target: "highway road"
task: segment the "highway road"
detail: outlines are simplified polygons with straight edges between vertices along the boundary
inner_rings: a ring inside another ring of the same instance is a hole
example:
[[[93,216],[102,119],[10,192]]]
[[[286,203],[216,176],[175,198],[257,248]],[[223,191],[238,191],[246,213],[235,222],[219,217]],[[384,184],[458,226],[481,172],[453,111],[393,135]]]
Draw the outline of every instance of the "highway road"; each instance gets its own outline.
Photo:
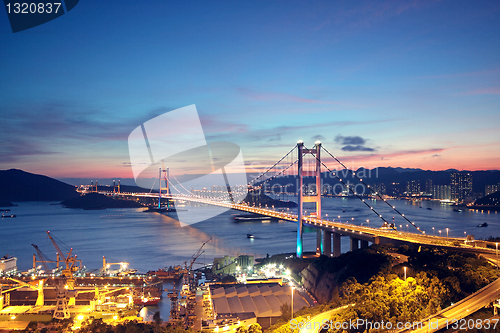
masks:
[[[460,322],[460,320],[500,298],[500,279],[498,279],[475,293],[431,316],[422,320],[422,327],[416,328],[403,329],[396,332],[399,333],[408,332],[421,333],[434,332],[443,328],[455,328],[454,326],[459,326],[465,322]],[[497,330],[500,329],[500,322],[497,326]],[[491,322],[491,329],[495,323]],[[459,330],[458,327],[455,329]]]
[[[328,320],[329,320],[332,315],[336,312],[338,312],[350,306],[352,306],[355,304],[350,304],[352,305],[347,305],[340,307],[327,311],[315,316],[312,318],[307,322],[302,323],[303,325],[299,332],[302,333],[316,333],[320,331],[323,323]]]

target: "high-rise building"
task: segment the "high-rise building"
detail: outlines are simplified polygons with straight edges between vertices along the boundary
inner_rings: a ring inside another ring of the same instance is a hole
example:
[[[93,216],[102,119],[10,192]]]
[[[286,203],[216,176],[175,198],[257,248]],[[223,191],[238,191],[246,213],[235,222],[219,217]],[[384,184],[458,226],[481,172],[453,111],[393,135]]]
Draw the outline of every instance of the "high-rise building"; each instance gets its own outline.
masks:
[[[420,182],[417,180],[411,180],[413,181],[408,181],[407,184],[406,191],[407,195],[420,195]]]
[[[452,200],[459,201],[463,201],[472,195],[472,176],[470,173],[462,172],[456,172],[451,174],[451,194]]]
[[[433,187],[433,199],[446,200],[451,200],[451,186],[447,185],[436,185],[434,186]]]
[[[486,196],[493,193],[497,192],[500,188],[500,184],[496,185],[486,185],[485,188],[485,196]]]
[[[425,193],[431,195],[433,194],[433,181],[431,179],[427,179],[425,182]]]

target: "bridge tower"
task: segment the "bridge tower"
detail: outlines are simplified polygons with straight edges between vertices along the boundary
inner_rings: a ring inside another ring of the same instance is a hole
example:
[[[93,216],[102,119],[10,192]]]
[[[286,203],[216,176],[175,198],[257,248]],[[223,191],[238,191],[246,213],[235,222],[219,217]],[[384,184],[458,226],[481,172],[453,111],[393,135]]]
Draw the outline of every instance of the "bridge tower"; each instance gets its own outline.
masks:
[[[303,229],[304,213],[303,204],[310,202],[315,203],[315,217],[321,219],[321,161],[320,156],[321,144],[320,140],[315,142],[315,147],[311,149],[305,148],[302,140],[297,142],[298,156],[298,186],[297,190],[298,194],[298,215],[297,222],[298,226],[297,233],[297,257],[302,259],[303,249]],[[312,193],[308,189],[307,193],[304,193],[303,184],[303,176],[310,177],[314,177],[315,179],[316,190]],[[311,154],[315,157],[314,170],[304,170],[304,154]],[[323,231],[318,228],[316,252],[318,254],[323,253]]]

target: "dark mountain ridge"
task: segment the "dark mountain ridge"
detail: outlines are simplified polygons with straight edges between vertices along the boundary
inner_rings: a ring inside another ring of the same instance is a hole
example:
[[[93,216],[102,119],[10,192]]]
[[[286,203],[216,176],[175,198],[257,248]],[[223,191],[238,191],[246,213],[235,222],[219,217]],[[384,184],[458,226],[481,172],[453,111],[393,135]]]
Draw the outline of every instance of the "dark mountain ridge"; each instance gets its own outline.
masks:
[[[20,201],[60,201],[80,196],[75,187],[46,176],[30,173],[16,169],[0,170],[0,201],[9,201],[13,202]]]

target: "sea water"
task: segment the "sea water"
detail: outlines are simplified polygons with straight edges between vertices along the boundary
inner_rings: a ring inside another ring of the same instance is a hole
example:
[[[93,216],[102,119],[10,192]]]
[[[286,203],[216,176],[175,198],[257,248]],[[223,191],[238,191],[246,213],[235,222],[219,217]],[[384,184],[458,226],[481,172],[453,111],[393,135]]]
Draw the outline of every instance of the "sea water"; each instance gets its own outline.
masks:
[[[0,219],[0,256],[7,254],[18,257],[18,270],[27,270],[32,267],[32,257],[35,252],[31,244],[36,244],[48,259],[55,260],[55,250],[45,231],[50,231],[64,252],[71,248],[89,272],[97,272],[102,266],[103,255],[108,263],[128,262],[130,267],[142,272],[170,266],[189,264],[203,243],[210,240],[203,248],[193,267],[198,268],[203,265],[212,263],[215,256],[250,254],[257,258],[280,253],[294,253],[296,249],[296,224],[289,222],[235,222],[234,215],[244,213],[231,210],[193,225],[183,226],[172,217],[155,213],[147,213],[140,209],[118,209],[92,210],[70,209],[44,202],[17,202],[18,206],[9,208],[18,217]],[[476,239],[500,236],[500,214],[492,212],[455,211],[454,207],[434,202],[391,201],[393,205],[426,233],[445,236],[447,227],[449,237],[462,237],[473,234]],[[331,220],[379,228],[383,221],[360,201],[353,198],[322,198],[322,216]],[[382,201],[366,201],[389,222],[394,222],[399,230],[402,225],[402,231],[419,232]],[[187,203],[183,208],[196,214],[211,216],[216,208],[209,206],[191,206]],[[304,251],[314,252],[316,247],[316,233],[305,233],[304,238]],[[169,310],[168,298],[164,297],[159,309],[163,319],[167,319]],[[349,240],[343,238],[341,252],[349,251]],[[486,222],[488,227],[477,227]],[[158,308],[150,307],[150,313]],[[256,238],[247,238],[248,233]]]

